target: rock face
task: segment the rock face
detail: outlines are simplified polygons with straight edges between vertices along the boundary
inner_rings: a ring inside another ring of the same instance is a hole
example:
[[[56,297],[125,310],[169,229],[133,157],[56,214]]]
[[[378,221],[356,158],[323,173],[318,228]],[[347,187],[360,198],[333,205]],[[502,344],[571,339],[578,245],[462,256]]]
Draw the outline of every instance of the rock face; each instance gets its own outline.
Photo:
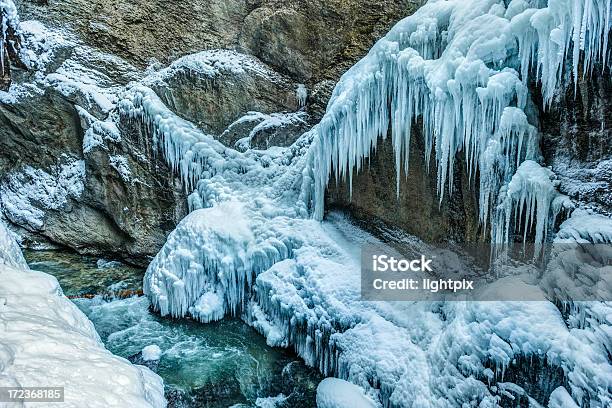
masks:
[[[293,81],[307,84],[311,92],[311,112],[316,118],[323,113],[333,85],[346,70],[367,53],[372,44],[385,33],[397,21],[415,11],[423,0],[390,1],[386,0],[307,0],[187,0],[170,4],[162,0],[131,0],[127,1],[109,0],[61,0],[46,2],[27,0],[19,5],[23,19],[38,19],[53,25],[71,27],[87,44],[119,56],[142,68],[157,60],[165,64],[187,54],[214,48],[227,48],[254,55],[280,73],[289,75]]]
[[[359,219],[370,221],[381,221],[403,229],[429,242],[440,242],[449,239],[459,242],[488,242],[489,238],[479,225],[478,214],[478,193],[474,184],[468,182],[463,163],[456,164],[455,179],[455,190],[449,200],[447,192],[441,204],[437,193],[435,161],[430,162],[431,171],[427,171],[423,157],[424,147],[418,126],[412,131],[416,137],[411,142],[409,176],[401,180],[399,199],[397,197],[394,155],[390,137],[380,143],[369,164],[358,174],[353,174],[353,191],[351,199],[347,182],[330,183],[327,200],[329,205],[348,209]],[[581,206],[606,215],[612,215],[612,129],[608,119],[612,116],[612,82],[609,72],[603,72],[599,66],[591,79],[580,79],[575,93],[573,84],[566,87],[567,91],[558,94],[550,107],[544,110],[541,101],[535,100],[534,113],[530,119],[534,124],[539,121],[544,164],[551,167],[560,180],[559,192],[569,196]],[[532,86],[532,97],[537,98],[540,93],[537,87]]]
[[[363,1],[345,0],[313,0],[307,1],[261,0],[244,20],[239,39],[240,46],[278,70],[312,85],[326,79],[334,81],[368,51],[373,43],[384,35],[396,21],[413,13],[423,1],[415,0],[393,1],[367,0]]]
[[[573,85],[568,86],[566,92],[557,96],[550,109],[540,111],[540,116],[542,135],[542,146],[546,164],[550,165],[561,181],[560,190],[582,205],[593,209],[603,214],[612,215],[612,127],[609,119],[612,118],[612,79],[608,70],[602,72],[601,67],[597,67],[593,76],[588,79],[580,79],[575,92]]]
[[[94,98],[83,90],[66,88],[70,81],[60,76],[54,76],[59,82],[45,81],[13,102],[0,104],[0,199],[5,217],[15,226],[19,227],[26,244],[45,243],[49,242],[73,248],[82,252],[117,256],[138,264],[146,264],[185,212],[184,197],[170,170],[153,152],[151,141],[140,137],[137,132],[125,131],[120,139],[105,143],[85,152],[83,143],[88,125],[85,115],[91,120],[105,117],[104,108],[94,102]],[[89,49],[71,44],[56,50],[53,62],[48,66],[47,71],[54,71],[63,66],[79,66],[80,72],[94,73],[93,68],[104,70],[104,77],[108,84],[117,86],[134,78],[131,66]],[[19,80],[27,83],[27,74]]]
[[[3,176],[1,197],[6,216],[12,223],[26,229],[25,238],[33,242],[49,240],[54,243],[89,253],[107,253],[122,257],[134,263],[145,264],[149,256],[153,256],[175,224],[184,214],[184,198],[169,169],[161,160],[154,159],[150,141],[128,136],[123,138],[119,144],[109,145],[107,149],[98,148],[85,155],[82,148],[83,132],[75,106],[61,94],[49,89],[42,95],[27,99],[18,104],[0,107],[0,164]],[[12,177],[19,177],[28,168],[51,175],[50,182],[42,185],[34,180],[24,190],[20,184],[7,182]],[[111,157],[123,157],[132,177],[129,181],[121,175]],[[75,164],[82,165],[82,174],[72,178],[62,178],[61,169]],[[69,187],[74,182],[81,183],[79,190],[61,197],[50,195],[50,191]],[[41,223],[31,222],[30,215],[24,213],[31,209],[42,211],[38,218]]]
[[[436,160],[432,157],[428,171],[424,157],[424,144],[419,129],[415,126],[410,147],[410,157],[409,172],[407,178],[402,170],[399,192],[397,196],[395,159],[390,136],[379,142],[377,149],[370,161],[361,172],[353,175],[353,189],[351,198],[348,184],[345,180],[337,184],[331,180],[327,196],[328,208],[340,207],[348,210],[357,218],[370,224],[382,222],[404,230],[428,242],[440,243],[452,240],[459,242],[476,242],[484,238],[479,230],[478,217],[478,193],[474,184],[475,180],[468,181],[463,161],[456,164],[458,171],[455,171],[454,190],[450,199],[446,190],[442,203],[437,192]]]
[[[235,44],[241,27],[240,23],[248,13],[249,8],[247,0],[188,0],[170,3],[162,0],[63,0],[43,2],[36,0],[20,1],[19,10],[22,20],[35,19],[60,27],[70,27],[89,45],[124,58],[142,68],[148,65],[153,58],[166,64],[186,54],[213,48],[227,48]]]
[[[220,135],[237,120],[252,111],[266,114],[275,112],[296,111],[300,108],[296,95],[297,84],[292,83],[290,79],[275,72],[255,58],[244,54],[221,50],[214,50],[191,55],[175,62],[170,67],[146,82],[174,113],[192,122],[209,134]]]

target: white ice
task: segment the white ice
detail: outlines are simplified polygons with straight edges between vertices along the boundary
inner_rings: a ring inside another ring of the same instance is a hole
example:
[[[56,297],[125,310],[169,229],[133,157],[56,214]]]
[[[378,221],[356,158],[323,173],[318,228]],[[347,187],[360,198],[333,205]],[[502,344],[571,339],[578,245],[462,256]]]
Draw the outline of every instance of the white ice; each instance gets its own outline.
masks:
[[[145,361],[154,361],[159,360],[162,354],[160,347],[154,344],[153,345],[149,345],[143,348],[142,351],[142,359]]]
[[[65,390],[65,400],[62,406],[78,408],[85,407],[166,407],[161,378],[145,367],[133,365],[123,358],[115,356],[105,349],[92,324],[78,308],[62,294],[62,290],[54,277],[43,273],[29,270],[15,243],[5,240],[9,234],[0,221],[0,258],[4,263],[0,264],[0,386],[35,387],[63,386]]]
[[[317,408],[376,408],[377,404],[365,394],[361,388],[347,381],[335,378],[326,378],[318,385],[316,394]]]

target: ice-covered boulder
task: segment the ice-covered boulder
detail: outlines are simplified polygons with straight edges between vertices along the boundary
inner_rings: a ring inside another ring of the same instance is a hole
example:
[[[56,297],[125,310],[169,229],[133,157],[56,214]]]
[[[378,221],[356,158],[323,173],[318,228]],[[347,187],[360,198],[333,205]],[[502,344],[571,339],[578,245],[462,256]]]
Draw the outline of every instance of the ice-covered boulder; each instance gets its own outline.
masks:
[[[366,395],[363,389],[347,381],[335,378],[326,378],[318,385],[316,398],[317,408],[376,408],[378,405],[370,398]]]

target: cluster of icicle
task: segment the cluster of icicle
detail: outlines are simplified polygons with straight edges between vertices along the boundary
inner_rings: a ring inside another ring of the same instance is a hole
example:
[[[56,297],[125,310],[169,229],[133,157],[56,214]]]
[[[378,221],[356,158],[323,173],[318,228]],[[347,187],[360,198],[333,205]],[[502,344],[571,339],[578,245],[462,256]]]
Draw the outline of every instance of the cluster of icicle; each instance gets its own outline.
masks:
[[[237,152],[226,148],[211,136],[204,133],[190,122],[182,119],[169,110],[150,88],[143,86],[136,86],[125,92],[118,104],[119,113],[124,117],[146,127],[145,131],[152,137],[154,145],[162,151],[165,159],[173,171],[181,176],[186,191],[193,191],[198,180],[211,177],[234,163],[236,165],[240,164],[238,160],[227,160],[233,157],[237,158],[241,155]]]
[[[490,219],[498,213],[502,226],[511,228],[505,221],[511,217],[511,212],[500,214],[498,207],[510,202],[520,205],[557,198],[547,190],[532,189],[521,192],[531,196],[512,200],[500,196],[500,189],[508,185],[521,163],[527,160],[536,162],[540,159],[537,130],[528,122],[529,102],[528,83],[536,80],[540,83],[545,107],[550,106],[556,91],[571,72],[576,83],[580,72],[590,74],[598,62],[609,63],[608,44],[611,0],[548,0],[513,0],[505,4],[497,0],[432,0],[398,24],[372,48],[369,54],[342,77],[331,98],[326,115],[314,131],[314,142],[310,157],[310,168],[305,171],[306,193],[302,196],[310,202],[316,219],[323,219],[325,190],[332,174],[339,180],[347,180],[352,192],[352,174],[361,170],[381,138],[392,137],[398,190],[401,176],[408,174],[410,138],[418,118],[422,119],[422,132],[425,143],[425,163],[436,153],[439,201],[444,200],[445,190],[452,194],[454,170],[461,152],[464,156],[471,182],[479,175],[480,221],[486,226],[490,221],[494,229],[493,242],[508,240],[508,230],[495,231],[498,220]],[[535,222],[537,239],[544,239],[550,214],[540,208],[534,216],[526,217],[527,222]]]
[[[0,0],[0,71],[3,72],[6,63],[5,58],[5,49],[9,41],[8,36],[8,31],[10,27],[16,33],[19,24],[19,20],[17,10],[13,0]]]

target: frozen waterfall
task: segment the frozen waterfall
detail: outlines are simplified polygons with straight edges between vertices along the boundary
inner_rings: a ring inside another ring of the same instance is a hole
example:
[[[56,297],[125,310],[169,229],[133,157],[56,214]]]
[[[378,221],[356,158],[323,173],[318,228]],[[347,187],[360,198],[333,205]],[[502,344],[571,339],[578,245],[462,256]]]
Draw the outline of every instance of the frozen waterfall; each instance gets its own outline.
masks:
[[[580,72],[587,76],[598,63],[609,64],[610,0],[550,0],[546,6],[540,1],[512,0],[506,7],[497,0],[451,0],[428,2],[413,15],[400,22],[372,48],[368,55],[345,74],[335,89],[325,116],[316,129],[310,157],[312,183],[310,199],[316,219],[323,219],[325,190],[332,174],[339,180],[347,180],[351,191],[353,173],[360,171],[380,139],[390,136],[393,140],[398,189],[402,170],[407,176],[411,134],[418,117],[422,119],[422,131],[426,146],[425,163],[434,152],[437,165],[438,191],[440,200],[453,191],[453,175],[459,154],[463,153],[471,180],[479,180],[480,202],[480,219],[485,229],[502,197],[499,189],[507,187],[520,164],[526,160],[540,160],[537,130],[529,122],[529,82],[537,80],[546,106],[551,104],[555,93],[571,73],[576,83]],[[538,241],[545,238],[544,223],[548,220],[551,196],[546,189],[535,201],[544,207],[529,221],[538,224]],[[508,240],[508,230],[492,235],[492,240]],[[501,222],[502,227],[511,228],[508,223]]]

